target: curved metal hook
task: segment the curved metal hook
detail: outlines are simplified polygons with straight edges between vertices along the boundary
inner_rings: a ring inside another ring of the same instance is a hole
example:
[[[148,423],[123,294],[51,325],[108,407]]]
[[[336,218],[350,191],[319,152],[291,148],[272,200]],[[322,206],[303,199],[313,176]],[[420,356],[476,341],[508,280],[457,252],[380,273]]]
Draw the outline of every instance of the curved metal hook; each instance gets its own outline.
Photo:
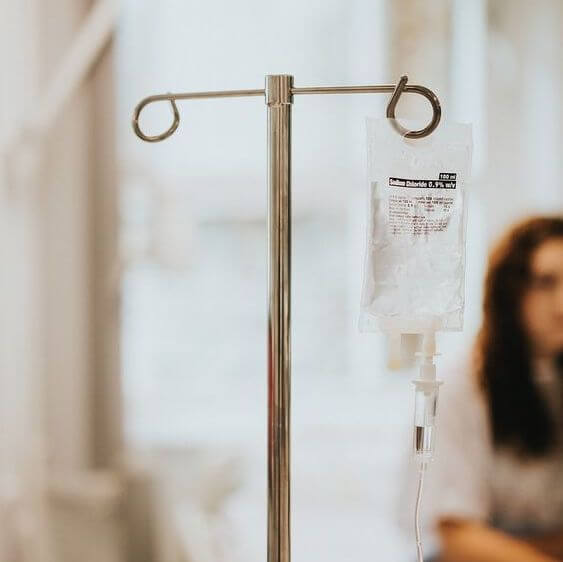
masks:
[[[408,78],[405,74],[400,79],[396,86],[391,98],[388,104],[386,112],[386,117],[390,119],[393,126],[401,135],[410,138],[422,138],[429,135],[435,130],[439,123],[441,118],[441,108],[440,103],[437,97],[432,91],[425,87],[417,85],[407,85]],[[403,92],[411,92],[423,95],[431,104],[433,111],[432,121],[424,128],[419,130],[411,131],[400,125],[395,116],[395,109],[400,97]]]
[[[135,132],[141,139],[150,142],[156,142],[164,140],[173,134],[178,127],[180,120],[180,116],[175,101],[177,100],[196,99],[219,98],[253,96],[264,96],[266,90],[262,89],[252,89],[248,90],[207,91],[201,92],[171,93],[150,96],[142,100],[136,107],[134,111],[132,124]],[[146,135],[141,131],[139,124],[139,116],[143,108],[149,104],[160,101],[170,101],[172,107],[174,118],[172,125],[163,133],[154,136]]]
[[[180,121],[180,117],[178,109],[175,102],[175,96],[170,93],[157,95],[150,96],[144,99],[135,107],[132,123],[135,133],[143,140],[149,142],[159,142],[171,136],[178,128]],[[151,103],[157,102],[157,101],[167,100],[170,101],[173,113],[173,124],[164,132],[157,135],[145,135],[141,130],[139,124],[139,116],[144,107]]]
[[[387,107],[386,114],[395,129],[403,136],[409,138],[422,138],[432,133],[439,124],[441,117],[441,110],[440,103],[436,95],[426,87],[418,85],[407,85],[408,77],[403,75],[396,86],[388,85],[354,86],[293,88],[291,93],[300,94],[373,93],[393,93]],[[175,100],[185,99],[254,96],[265,96],[265,89],[253,89],[251,90],[210,91],[205,92],[169,93],[149,96],[143,99],[135,108],[132,123],[136,135],[143,140],[149,142],[159,142],[171,136],[178,128],[180,121],[180,116]],[[417,93],[425,97],[432,104],[433,114],[431,122],[421,130],[411,131],[401,126],[395,118],[395,108],[403,92]],[[140,130],[139,119],[141,111],[149,104],[160,101],[170,101],[173,113],[173,121],[170,127],[162,133],[157,135],[147,135]]]

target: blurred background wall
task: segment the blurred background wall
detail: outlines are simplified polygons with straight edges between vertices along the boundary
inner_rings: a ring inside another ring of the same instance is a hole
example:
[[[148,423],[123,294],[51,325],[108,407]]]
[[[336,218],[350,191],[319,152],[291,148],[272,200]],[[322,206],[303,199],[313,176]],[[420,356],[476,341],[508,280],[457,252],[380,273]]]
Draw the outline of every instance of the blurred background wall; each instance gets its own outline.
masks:
[[[488,245],[511,221],[531,213],[563,211],[561,156],[563,147],[562,82],[563,6],[559,0],[373,0],[288,2],[284,5],[254,0],[228,2],[40,0],[0,1],[3,11],[0,55],[5,73],[0,88],[0,252],[3,262],[0,280],[0,562],[85,561],[256,561],[265,559],[266,448],[266,196],[265,103],[259,98],[181,102],[181,130],[167,142],[150,145],[137,140],[129,126],[133,106],[149,93],[262,87],[265,74],[292,73],[298,86],[391,83],[403,74],[437,92],[447,119],[473,122],[475,151],[468,229],[466,326],[463,333],[443,335],[438,344],[449,351],[441,363],[455,362],[469,347],[480,323],[481,285]],[[293,559],[411,560],[412,548],[396,525],[397,498],[404,483],[397,475],[409,443],[412,390],[410,365],[398,372],[387,371],[385,338],[357,332],[365,230],[365,116],[384,115],[386,96],[306,96],[295,100],[293,112]],[[144,113],[143,126],[154,134],[169,126],[170,110],[165,104]],[[404,99],[397,112],[406,117],[428,117],[429,109],[419,99]]]

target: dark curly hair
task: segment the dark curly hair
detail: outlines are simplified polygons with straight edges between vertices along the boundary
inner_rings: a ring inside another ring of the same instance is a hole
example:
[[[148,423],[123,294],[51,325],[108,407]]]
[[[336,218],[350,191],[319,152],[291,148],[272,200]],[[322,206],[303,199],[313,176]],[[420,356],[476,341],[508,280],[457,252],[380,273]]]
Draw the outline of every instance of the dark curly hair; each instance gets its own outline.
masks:
[[[545,241],[563,236],[563,217],[535,217],[518,224],[509,231],[491,253],[485,282],[483,323],[477,339],[475,360],[479,382],[487,401],[494,448],[509,447],[522,457],[542,457],[551,451],[557,442],[556,423],[533,380],[532,374],[531,345],[521,319],[521,303],[530,281],[530,264],[534,251]],[[563,357],[557,357],[559,372],[563,371]]]

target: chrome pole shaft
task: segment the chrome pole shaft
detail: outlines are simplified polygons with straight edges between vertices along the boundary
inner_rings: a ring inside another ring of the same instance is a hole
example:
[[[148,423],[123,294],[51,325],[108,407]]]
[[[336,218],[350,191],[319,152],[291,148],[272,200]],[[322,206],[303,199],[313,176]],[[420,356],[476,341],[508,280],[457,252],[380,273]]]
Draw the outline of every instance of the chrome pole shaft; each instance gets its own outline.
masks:
[[[291,212],[291,114],[293,77],[288,75],[268,75],[266,79],[266,99],[268,118],[268,255],[269,271],[268,275],[269,297],[268,330],[268,515],[267,562],[290,562],[290,402],[291,380],[290,366],[291,358],[290,350]]]

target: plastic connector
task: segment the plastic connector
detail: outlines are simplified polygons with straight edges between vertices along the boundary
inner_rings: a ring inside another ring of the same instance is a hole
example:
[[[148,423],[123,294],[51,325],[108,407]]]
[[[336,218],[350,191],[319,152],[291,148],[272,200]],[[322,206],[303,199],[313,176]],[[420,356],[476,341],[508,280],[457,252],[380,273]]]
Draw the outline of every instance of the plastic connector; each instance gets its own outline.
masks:
[[[439,388],[443,381],[436,380],[436,367],[434,363],[434,358],[437,354],[434,333],[425,334],[423,341],[422,351],[416,354],[422,358],[419,370],[419,378],[412,381],[415,386],[414,433],[413,440],[414,452],[417,460],[425,465],[433,459],[435,446],[436,428],[436,422]]]

